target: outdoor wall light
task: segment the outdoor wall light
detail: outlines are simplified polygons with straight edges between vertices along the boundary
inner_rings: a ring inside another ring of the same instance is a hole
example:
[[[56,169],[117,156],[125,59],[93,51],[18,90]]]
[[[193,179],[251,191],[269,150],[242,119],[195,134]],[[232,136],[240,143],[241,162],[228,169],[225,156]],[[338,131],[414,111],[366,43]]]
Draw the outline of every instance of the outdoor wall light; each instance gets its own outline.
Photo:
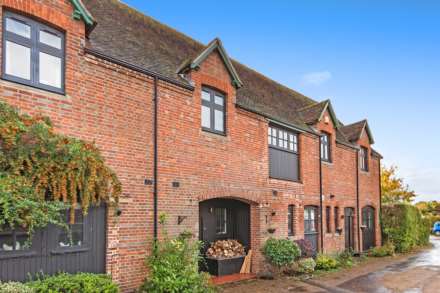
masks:
[[[178,224],[179,226],[187,217],[188,216],[183,216],[179,215],[178,218],[178,222],[177,220]]]
[[[272,195],[276,197],[277,195],[278,197],[278,191],[276,190],[272,190]]]
[[[118,207],[117,209],[116,207],[115,214],[117,217],[118,217],[122,215],[122,210]]]

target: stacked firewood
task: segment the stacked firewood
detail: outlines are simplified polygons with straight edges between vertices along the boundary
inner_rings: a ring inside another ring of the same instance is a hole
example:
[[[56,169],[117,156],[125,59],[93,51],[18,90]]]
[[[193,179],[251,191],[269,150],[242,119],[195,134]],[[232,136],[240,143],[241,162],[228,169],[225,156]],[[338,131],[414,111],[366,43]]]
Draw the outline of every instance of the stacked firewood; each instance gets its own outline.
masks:
[[[211,244],[210,248],[207,250],[206,255],[209,257],[221,259],[222,258],[230,258],[242,256],[246,255],[245,249],[243,245],[238,242],[237,240],[229,239],[227,240],[219,240]]]

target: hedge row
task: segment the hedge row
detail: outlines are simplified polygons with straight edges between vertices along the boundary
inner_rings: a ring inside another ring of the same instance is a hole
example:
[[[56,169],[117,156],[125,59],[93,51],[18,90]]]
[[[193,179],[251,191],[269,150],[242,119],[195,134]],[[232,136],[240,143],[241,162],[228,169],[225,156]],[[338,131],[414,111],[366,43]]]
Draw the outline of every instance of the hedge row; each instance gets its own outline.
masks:
[[[407,252],[416,247],[426,245],[429,243],[430,228],[430,223],[429,219],[423,218],[419,210],[414,206],[406,204],[395,204],[393,205],[387,205],[382,207],[382,217],[384,240],[390,242],[395,246],[396,252]]]

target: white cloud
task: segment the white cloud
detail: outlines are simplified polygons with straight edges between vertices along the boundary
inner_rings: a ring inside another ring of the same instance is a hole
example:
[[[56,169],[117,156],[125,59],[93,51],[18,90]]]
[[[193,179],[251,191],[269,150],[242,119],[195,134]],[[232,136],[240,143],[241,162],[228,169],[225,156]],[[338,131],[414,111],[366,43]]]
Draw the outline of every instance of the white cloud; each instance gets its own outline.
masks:
[[[305,74],[302,77],[302,82],[307,85],[311,85],[318,86],[328,81],[332,78],[332,74],[328,71],[322,71],[318,72],[313,72]]]

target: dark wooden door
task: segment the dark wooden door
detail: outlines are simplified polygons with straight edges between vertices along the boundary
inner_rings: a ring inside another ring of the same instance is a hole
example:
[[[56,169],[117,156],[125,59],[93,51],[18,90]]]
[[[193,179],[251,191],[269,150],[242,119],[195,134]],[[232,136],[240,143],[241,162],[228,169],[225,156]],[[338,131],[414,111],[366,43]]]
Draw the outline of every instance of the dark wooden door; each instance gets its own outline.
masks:
[[[363,250],[365,251],[375,246],[375,211],[373,207],[369,206],[362,208],[362,232]]]
[[[345,230],[345,248],[354,250],[354,209],[352,208],[345,208],[344,210]]]
[[[72,242],[68,240],[69,237],[66,231],[55,226],[51,225],[44,229],[36,232],[29,248],[23,248],[27,236],[19,231],[5,232],[0,232],[0,281],[23,281],[28,280],[30,276],[40,273],[51,275],[60,272],[74,273],[79,272],[105,273],[106,237],[106,207],[90,208],[88,215],[83,217],[81,211],[77,210],[76,224],[71,226]]]
[[[206,250],[212,242],[219,240],[230,239],[237,239],[248,251],[250,244],[250,208],[248,204],[237,200],[227,199],[212,199],[200,203],[199,211],[200,215],[200,239],[204,244],[204,250]]]
[[[306,206],[304,209],[304,236],[305,240],[307,240],[311,243],[313,248],[314,254],[316,254],[318,250],[318,218],[317,207],[313,206]]]

